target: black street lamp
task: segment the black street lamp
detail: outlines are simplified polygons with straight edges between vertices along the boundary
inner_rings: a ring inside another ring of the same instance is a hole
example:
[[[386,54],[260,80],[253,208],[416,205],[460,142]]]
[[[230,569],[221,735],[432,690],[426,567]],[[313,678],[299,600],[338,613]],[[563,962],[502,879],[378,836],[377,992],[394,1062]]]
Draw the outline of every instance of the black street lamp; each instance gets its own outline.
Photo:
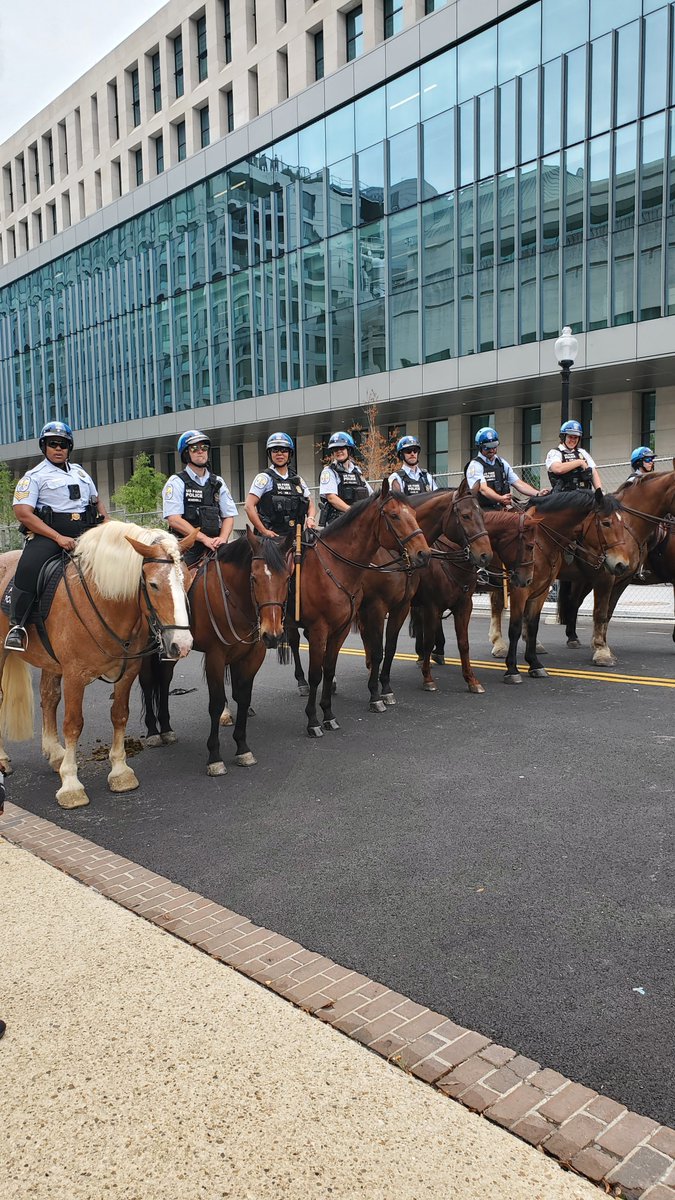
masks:
[[[578,343],[576,338],[572,335],[571,328],[567,326],[563,328],[561,336],[556,340],[554,350],[557,362],[561,370],[562,388],[561,413],[561,425],[569,419],[569,390],[570,374],[578,353]]]

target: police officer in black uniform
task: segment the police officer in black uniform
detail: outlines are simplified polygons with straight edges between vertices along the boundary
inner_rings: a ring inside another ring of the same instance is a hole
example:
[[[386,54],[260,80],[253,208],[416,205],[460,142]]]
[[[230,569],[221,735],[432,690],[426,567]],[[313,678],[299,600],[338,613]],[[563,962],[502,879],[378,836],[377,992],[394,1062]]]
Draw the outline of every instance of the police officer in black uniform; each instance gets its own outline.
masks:
[[[557,491],[596,490],[603,487],[595,462],[587,452],[581,448],[583,429],[578,420],[567,420],[560,428],[560,444],[548,452],[545,464],[553,490]]]
[[[401,491],[407,496],[420,495],[439,489],[433,475],[419,467],[419,459],[421,448],[419,440],[411,435],[403,435],[397,442],[396,450],[401,466],[389,476],[389,486],[394,491]]]
[[[173,533],[181,537],[189,535],[195,527],[199,530],[196,541],[184,555],[186,565],[193,566],[209,551],[214,551],[226,543],[232,531],[237,508],[223,479],[209,470],[210,439],[202,431],[192,429],[182,434],[177,442],[177,451],[184,466],[181,472],[170,477],[163,489],[163,515]]]
[[[353,455],[356,451],[356,444],[349,432],[339,431],[332,434],[328,443],[328,449],[332,454],[332,461],[322,471],[320,478],[320,498],[322,505],[320,523],[322,527],[328,525],[356,502],[372,494],[372,489],[354,460]]]
[[[503,507],[512,508],[511,486],[516,485],[518,490],[530,496],[537,496],[541,494],[538,490],[518,476],[506,459],[496,455],[499,444],[499,435],[494,427],[483,427],[475,434],[476,455],[468,464],[466,470],[466,479],[471,490],[475,491],[479,504],[483,509],[496,511]]]
[[[286,535],[299,525],[315,528],[316,509],[309,489],[303,478],[290,470],[290,463],[294,450],[292,438],[285,432],[277,431],[267,439],[266,450],[270,465],[256,476],[250,487],[245,506],[245,510],[250,523],[260,535],[269,537]]]
[[[39,436],[39,445],[44,455],[43,460],[18,481],[12,505],[17,518],[27,535],[25,547],[18,564],[11,599],[10,628],[4,643],[5,649],[25,652],[27,644],[26,621],[35,600],[39,573],[44,564],[64,551],[72,551],[80,534],[108,516],[98,495],[95,483],[82,467],[69,461],[74,442],[71,428],[62,421],[51,421],[44,426]]]

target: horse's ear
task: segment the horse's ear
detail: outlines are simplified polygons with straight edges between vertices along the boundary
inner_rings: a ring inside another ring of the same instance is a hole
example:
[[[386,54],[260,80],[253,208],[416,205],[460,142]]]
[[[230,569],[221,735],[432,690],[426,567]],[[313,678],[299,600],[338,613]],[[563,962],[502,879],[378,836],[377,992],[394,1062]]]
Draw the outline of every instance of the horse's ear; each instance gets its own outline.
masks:
[[[246,536],[250,546],[251,546],[251,549],[255,551],[258,547],[259,541],[256,535],[251,527],[248,524],[246,527]]]
[[[594,497],[596,505],[601,505],[604,501],[604,494],[601,488],[597,488],[595,491],[595,495]]]
[[[166,557],[166,549],[159,544],[149,545],[141,542],[128,535],[125,535],[126,539],[135,551],[145,559],[153,559],[162,557]]]
[[[456,497],[460,498],[468,493],[469,491],[468,483],[466,477],[464,476],[461,481],[457,489],[456,493]]]
[[[675,457],[674,456],[672,461],[673,463],[673,469],[675,469]]]
[[[390,492],[389,480],[388,476],[385,475],[382,481],[380,492],[381,499],[385,499]]]
[[[200,529],[195,527],[191,533],[182,538],[178,539],[180,553],[183,555],[190,549],[191,549],[195,542]]]

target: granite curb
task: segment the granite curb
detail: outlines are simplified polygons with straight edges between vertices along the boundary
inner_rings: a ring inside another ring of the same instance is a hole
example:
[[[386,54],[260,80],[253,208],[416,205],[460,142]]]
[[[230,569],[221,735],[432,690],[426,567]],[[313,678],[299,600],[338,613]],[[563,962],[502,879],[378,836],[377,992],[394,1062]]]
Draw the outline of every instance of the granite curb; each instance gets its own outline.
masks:
[[[625,1106],[429,1009],[392,990],[167,879],[13,804],[7,804],[0,826],[1,835],[117,903],[244,974],[423,1081],[556,1159],[559,1163],[625,1200],[675,1200],[675,1130],[628,1110]]]

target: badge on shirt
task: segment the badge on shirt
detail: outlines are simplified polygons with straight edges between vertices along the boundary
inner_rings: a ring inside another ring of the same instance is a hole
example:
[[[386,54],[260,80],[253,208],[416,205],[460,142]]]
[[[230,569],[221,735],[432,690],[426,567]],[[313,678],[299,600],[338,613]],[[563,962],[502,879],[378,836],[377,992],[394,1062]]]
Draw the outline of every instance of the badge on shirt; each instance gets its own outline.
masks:
[[[173,486],[168,482],[164,489],[164,496],[166,500],[171,499],[173,492]]]
[[[265,473],[261,473],[255,477],[253,486],[261,488],[266,486],[269,481],[269,476]]]
[[[328,468],[322,470],[320,478],[320,483],[325,484],[330,483],[332,479],[332,473]]]
[[[85,471],[82,468],[78,469],[78,473],[80,477],[83,481],[87,479],[87,475]]]
[[[30,486],[30,481],[28,477],[23,477],[17,484],[15,490],[15,494],[17,497],[25,494],[29,492]]]

